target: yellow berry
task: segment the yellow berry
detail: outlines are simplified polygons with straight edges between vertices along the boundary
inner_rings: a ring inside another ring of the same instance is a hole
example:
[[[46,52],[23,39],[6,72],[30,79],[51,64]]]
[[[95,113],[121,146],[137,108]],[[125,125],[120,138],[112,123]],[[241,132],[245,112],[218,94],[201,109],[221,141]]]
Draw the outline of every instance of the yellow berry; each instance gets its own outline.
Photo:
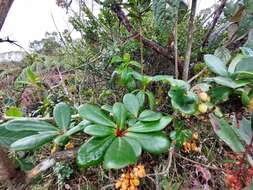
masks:
[[[207,105],[204,103],[202,103],[198,105],[198,108],[199,112],[204,113],[206,113],[208,109]]]
[[[198,133],[196,132],[195,131],[192,135],[192,137],[194,140],[198,140]]]
[[[210,100],[210,99],[206,92],[200,92],[198,95],[201,101],[206,102],[209,100]]]

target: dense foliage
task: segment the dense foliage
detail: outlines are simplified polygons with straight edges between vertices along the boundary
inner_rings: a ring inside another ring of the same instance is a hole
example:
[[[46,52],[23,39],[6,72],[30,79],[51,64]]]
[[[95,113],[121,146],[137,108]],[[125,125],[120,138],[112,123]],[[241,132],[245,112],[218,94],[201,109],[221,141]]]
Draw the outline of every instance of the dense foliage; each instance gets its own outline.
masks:
[[[66,181],[73,175],[77,178],[85,172],[88,177],[92,167],[97,169],[95,187],[101,190],[100,179],[114,184],[118,171],[113,178],[110,170],[116,171],[123,170],[123,174],[116,183],[116,187],[123,190],[142,189],[153,189],[160,185],[163,189],[201,188],[210,189],[224,188],[224,184],[231,189],[252,188],[253,184],[253,113],[253,41],[252,0],[228,1],[223,5],[217,5],[201,12],[195,17],[193,34],[188,34],[192,13],[185,2],[180,0],[172,1],[159,0],[147,1],[130,0],[126,1],[105,0],[92,2],[101,10],[96,15],[83,0],[79,2],[80,14],[74,11],[69,20],[73,27],[81,36],[77,39],[72,39],[70,31],[46,34],[45,39],[31,43],[32,53],[26,56],[16,69],[5,70],[0,73],[0,78],[9,77],[9,81],[0,81],[0,110],[3,114],[1,118],[0,145],[8,149],[20,168],[31,172],[26,178],[33,178],[41,173],[25,168],[31,158],[36,157],[35,161],[41,161],[38,155],[51,154],[50,158],[58,184],[59,189],[63,188]],[[191,59],[188,80],[181,80],[189,43],[191,43]],[[141,185],[140,178],[146,178],[147,181],[155,175],[157,184],[152,184],[152,180]],[[58,5],[68,10],[70,5],[67,1],[57,1]],[[64,165],[68,160],[75,160],[78,169],[74,169],[76,164]],[[213,14],[217,18],[216,22],[208,17]],[[191,167],[183,166],[186,161],[191,162]],[[189,41],[187,35],[193,35],[193,42]],[[214,175],[218,182],[211,181],[211,175]],[[93,189],[88,182],[84,182],[87,188]],[[225,173],[224,181],[219,178]],[[150,173],[146,174],[144,165]],[[187,179],[187,175],[196,177]]]

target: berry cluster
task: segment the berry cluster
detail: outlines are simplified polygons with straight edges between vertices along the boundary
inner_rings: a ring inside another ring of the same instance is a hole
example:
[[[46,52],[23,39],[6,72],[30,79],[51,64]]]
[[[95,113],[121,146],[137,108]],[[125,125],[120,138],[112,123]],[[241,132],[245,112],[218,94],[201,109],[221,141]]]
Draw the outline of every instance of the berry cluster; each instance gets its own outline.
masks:
[[[140,184],[140,178],[143,178],[146,174],[145,169],[143,165],[140,164],[138,165],[131,169],[132,168],[128,168],[127,172],[122,174],[120,178],[121,179],[118,179],[115,185],[116,189],[125,190],[137,190],[137,188]]]
[[[253,177],[253,168],[248,166],[246,163],[244,156],[241,154],[230,153],[232,154],[228,154],[229,159],[234,160],[234,162],[227,163],[223,164],[224,167],[226,172],[225,176],[224,181],[228,188],[232,190],[242,190],[246,185],[246,187],[250,185],[252,177]]]
[[[192,135],[192,139],[183,143],[183,150],[185,153],[196,152],[200,152],[200,148],[197,146],[198,134],[199,133],[194,132]]]
[[[198,106],[198,111],[201,113],[206,113],[208,109],[208,107],[206,103],[210,101],[210,98],[206,92],[200,92],[199,91],[198,96],[201,102]]]

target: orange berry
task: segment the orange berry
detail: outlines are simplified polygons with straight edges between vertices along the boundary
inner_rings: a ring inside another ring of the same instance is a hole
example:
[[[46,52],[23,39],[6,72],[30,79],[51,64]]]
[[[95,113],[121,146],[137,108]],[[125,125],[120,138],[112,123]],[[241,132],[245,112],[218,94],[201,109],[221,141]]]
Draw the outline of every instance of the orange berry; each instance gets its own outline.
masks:
[[[69,142],[65,145],[65,149],[69,150],[74,148],[74,147],[73,143]]]

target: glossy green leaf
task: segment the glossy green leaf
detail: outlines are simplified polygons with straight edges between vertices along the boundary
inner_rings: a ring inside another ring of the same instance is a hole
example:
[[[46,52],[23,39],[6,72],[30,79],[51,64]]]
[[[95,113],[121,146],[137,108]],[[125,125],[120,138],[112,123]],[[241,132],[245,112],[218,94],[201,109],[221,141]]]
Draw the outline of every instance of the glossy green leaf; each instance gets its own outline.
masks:
[[[13,106],[12,106],[6,110],[5,115],[7,116],[18,117],[22,117],[23,115],[23,113],[20,108]]]
[[[223,86],[229,87],[234,89],[237,88],[244,86],[250,83],[249,81],[238,81],[240,80],[236,81],[231,79],[232,78],[224,77],[215,77],[211,78],[207,78],[206,81],[210,81],[208,82],[214,81],[214,82]]]
[[[138,97],[139,104],[142,108],[143,107],[145,102],[145,92],[143,91],[139,91],[136,95],[137,99]]]
[[[128,114],[127,110],[124,105],[124,104],[117,102],[113,105],[113,115],[115,122],[116,120],[117,125],[120,129],[124,129],[126,126],[126,121]]]
[[[136,140],[132,138],[124,136],[125,137],[121,137],[124,139],[131,145],[135,153],[136,157],[139,157],[141,155],[142,149],[140,143]]]
[[[105,112],[113,113],[113,109],[111,105],[105,105],[101,106],[101,109],[107,111]]]
[[[56,131],[60,130],[49,123],[48,123],[44,121],[40,121],[35,119],[31,119],[23,118],[21,119],[17,119],[9,121],[6,123],[6,127],[8,130],[15,131],[35,131],[39,132],[50,131]]]
[[[160,131],[166,127],[172,120],[172,118],[168,116],[162,116],[160,120],[156,121],[146,122],[139,121],[132,126],[133,127],[128,128],[128,131],[131,132],[146,133],[151,132]]]
[[[173,76],[167,75],[154,75],[156,76],[152,76],[152,81],[159,82],[160,81],[166,83],[170,83],[173,78]]]
[[[69,136],[68,136],[64,134],[59,136],[58,136],[53,140],[54,144],[61,146],[65,146],[68,142],[69,140]]]
[[[226,64],[227,63],[228,63],[231,58],[231,56],[230,52],[227,48],[223,47],[220,47],[216,49],[214,53],[215,56],[222,60],[222,62]]]
[[[127,136],[135,139],[136,140],[141,144],[142,148],[148,152],[156,154],[164,153],[164,152],[168,151],[168,150],[170,146],[170,142],[166,135],[165,134],[161,132],[149,133],[139,133],[129,132],[125,135]]]
[[[138,118],[138,120],[143,121],[155,121],[159,120],[162,116],[162,114],[158,112],[156,112],[149,110],[143,110],[145,111],[141,112]]]
[[[53,112],[54,118],[58,127],[59,127],[66,130],[68,128],[71,121],[71,110],[69,106],[65,103],[61,102],[62,103],[58,103],[54,108]]]
[[[53,140],[58,134],[57,132],[42,132],[39,134],[28,136],[18,140],[11,144],[10,148],[15,151],[26,150],[34,149],[38,148],[43,145]]]
[[[243,152],[245,151],[244,147],[240,141],[239,137],[236,134],[231,127],[224,119],[220,119],[215,116],[212,113],[210,116],[210,121],[213,127],[214,131],[220,139],[226,143],[233,151],[239,153],[239,152]]]
[[[77,163],[80,168],[83,169],[99,164],[103,159],[105,152],[108,147],[112,142],[114,138],[110,136],[111,137],[102,138],[98,137],[94,137],[90,139],[81,146],[78,152],[77,157]]]
[[[111,62],[111,64],[123,62],[123,59],[119,56],[115,55],[117,56],[113,56]]]
[[[0,126],[0,146],[4,147],[8,147],[13,143],[19,139],[21,139],[27,136],[29,136],[35,134],[35,132],[29,131],[19,131],[19,132],[7,130],[5,126],[5,124],[4,124]]]
[[[104,164],[105,168],[109,168],[118,169],[125,167],[131,164],[135,164],[137,162],[136,151],[132,146],[126,139],[122,138],[118,137],[120,138],[116,138],[109,147],[105,154],[104,159]]]
[[[94,105],[88,104],[84,104],[79,107],[79,110],[78,110],[81,117],[90,121],[97,124],[108,126],[115,127],[115,123],[104,113],[102,112],[100,108]]]
[[[223,62],[217,57],[213,55],[209,54],[208,54],[204,56],[205,63],[207,64],[208,68],[214,72],[215,73],[222,76],[227,76],[228,73],[227,72],[226,66],[225,66],[224,62]]]
[[[235,59],[234,57],[229,65],[228,70],[228,72],[231,74],[233,74],[237,65],[244,57],[242,54],[239,54],[235,56]]]
[[[137,97],[133,94],[127,93],[129,94],[124,95],[123,100],[123,102],[127,110],[131,113],[136,117],[138,116],[138,113],[140,108],[140,104]]]
[[[177,86],[173,87],[171,87],[171,88],[168,94],[169,94],[173,108],[182,112],[186,114],[194,114],[197,110],[197,103],[198,99],[196,94],[191,91],[186,91],[184,88]]]
[[[253,63],[253,57],[244,57],[246,58],[242,58],[238,63],[235,68],[235,72],[245,71],[248,72],[253,72],[253,66],[252,61]]]
[[[110,127],[96,124],[92,125],[87,125],[89,126],[85,127],[84,132],[90,135],[94,136],[103,137],[108,136],[114,134],[115,129]]]
[[[81,121],[78,125],[77,125],[71,128],[67,131],[65,133],[66,136],[70,136],[81,131],[87,126],[91,124],[91,122],[86,120]]]
[[[146,91],[146,94],[148,98],[148,103],[151,110],[154,110],[155,108],[156,103],[155,98],[152,92],[148,91]]]

